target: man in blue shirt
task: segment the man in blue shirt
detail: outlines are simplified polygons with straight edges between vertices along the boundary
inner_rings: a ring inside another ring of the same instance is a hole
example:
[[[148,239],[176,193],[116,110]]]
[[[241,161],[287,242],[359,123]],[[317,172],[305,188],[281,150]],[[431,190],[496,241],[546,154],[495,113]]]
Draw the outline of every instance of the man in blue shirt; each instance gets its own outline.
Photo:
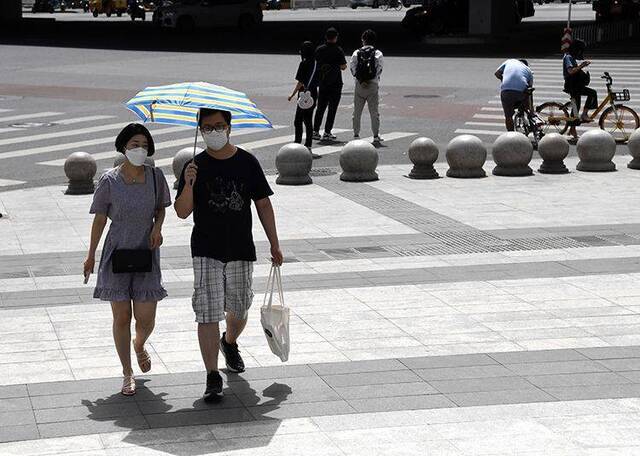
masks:
[[[526,92],[528,88],[533,86],[533,75],[527,61],[523,59],[509,59],[500,66],[495,73],[495,76],[502,81],[501,88],[501,99],[505,117],[505,124],[508,131],[514,131],[513,117],[515,113],[515,109],[518,104],[523,103],[528,109],[529,98]]]

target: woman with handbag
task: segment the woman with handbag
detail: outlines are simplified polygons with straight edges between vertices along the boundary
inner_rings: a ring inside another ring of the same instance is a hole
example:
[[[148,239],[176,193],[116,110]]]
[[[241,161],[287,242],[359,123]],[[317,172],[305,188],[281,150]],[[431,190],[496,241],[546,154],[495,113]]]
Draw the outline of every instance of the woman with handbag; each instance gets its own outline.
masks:
[[[123,164],[104,173],[98,181],[90,211],[95,217],[92,225],[89,252],[84,264],[85,284],[94,269],[96,251],[108,219],[111,223],[102,251],[94,297],[103,301],[110,301],[113,317],[113,333],[116,349],[122,365],[124,378],[121,392],[125,395],[135,395],[136,386],[131,365],[131,318],[135,317],[135,336],[133,346],[141,372],[148,372],[151,368],[151,358],[143,346],[154,328],[157,302],[167,296],[161,280],[159,247],[162,243],[162,227],[165,216],[165,208],[172,203],[166,180],[161,170],[145,165],[145,159],[154,154],[154,142],[147,128],[140,124],[133,123],[126,126],[117,137],[115,142],[116,150],[125,155],[126,159]]]
[[[302,43],[300,51],[301,59],[295,78],[296,84],[293,91],[287,100],[291,101],[297,94],[297,107],[294,121],[295,135],[294,143],[302,143],[303,125],[306,131],[305,145],[311,153],[313,134],[313,114],[318,94],[317,87],[315,51],[315,47],[311,41],[306,41]],[[320,156],[312,153],[313,158],[320,158]]]

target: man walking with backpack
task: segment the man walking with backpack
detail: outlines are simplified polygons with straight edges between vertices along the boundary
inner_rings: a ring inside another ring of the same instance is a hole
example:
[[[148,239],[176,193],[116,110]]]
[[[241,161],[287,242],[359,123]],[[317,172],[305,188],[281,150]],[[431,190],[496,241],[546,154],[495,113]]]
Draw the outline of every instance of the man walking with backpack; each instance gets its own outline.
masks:
[[[347,64],[344,52],[341,47],[337,45],[338,36],[338,32],[335,28],[331,27],[326,32],[325,36],[326,42],[316,49],[316,59],[317,65],[319,90],[316,114],[314,120],[314,128],[313,139],[318,140],[335,140],[336,136],[331,133],[334,124],[335,118],[341,97],[343,84],[341,72],[347,69]],[[319,133],[325,111],[328,110],[324,131],[322,138]]]
[[[373,30],[369,29],[362,34],[362,47],[353,53],[350,63],[350,70],[355,79],[353,123],[354,138],[358,140],[360,132],[362,113],[366,102],[368,107],[371,119],[371,125],[374,138],[374,142],[379,143],[383,140],[379,135],[380,126],[379,103],[379,82],[383,67],[383,56],[382,52],[375,48],[376,38],[376,34]]]

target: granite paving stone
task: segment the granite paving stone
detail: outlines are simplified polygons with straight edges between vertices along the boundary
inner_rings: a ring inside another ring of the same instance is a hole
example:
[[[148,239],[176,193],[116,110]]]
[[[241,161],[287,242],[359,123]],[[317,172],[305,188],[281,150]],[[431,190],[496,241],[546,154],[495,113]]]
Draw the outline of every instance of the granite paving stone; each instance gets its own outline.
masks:
[[[284,419],[293,418],[346,414],[355,412],[354,408],[346,401],[342,400],[331,401],[291,404],[283,404],[276,406],[269,405],[250,407],[248,409],[252,416],[258,420]]]
[[[530,383],[542,388],[551,387],[574,386],[607,385],[626,383],[632,383],[632,380],[624,377],[623,373],[603,372],[597,372],[595,373],[552,374],[550,375],[537,375],[527,376],[526,379]]]
[[[536,363],[562,361],[584,360],[588,358],[577,350],[534,350],[532,351],[509,352],[499,353],[489,353],[488,355],[500,363],[505,364]]]
[[[624,397],[640,397],[640,384],[621,384],[601,385],[579,386],[557,387],[545,387],[544,390],[559,400],[574,400],[597,399],[626,398]]]
[[[378,398],[385,398],[401,396],[419,396],[439,393],[439,391],[431,385],[425,382],[417,382],[413,383],[403,383],[393,384],[335,387],[334,391],[344,399],[348,400],[355,399]]]
[[[422,369],[416,369],[415,373],[428,382],[435,380],[468,379],[516,376],[516,373],[500,365],[494,365],[468,366],[459,367]]]
[[[85,420],[75,421],[54,422],[38,424],[38,431],[41,438],[63,437],[69,436],[95,434],[121,431],[124,429],[129,430],[144,429],[150,426],[142,415],[135,416],[123,416],[114,421],[110,420],[104,421]]]
[[[27,386],[23,384],[24,385],[10,385],[0,386],[0,399],[22,397],[27,397],[28,395]]]
[[[487,355],[479,353],[480,354],[472,354],[445,356],[433,356],[409,358],[402,359],[401,362],[410,369],[417,369],[440,368],[453,367],[476,366],[498,364],[494,359]]]
[[[37,427],[34,422],[33,424],[15,425],[4,425],[0,426],[0,442],[25,441],[31,441],[41,438]]]
[[[349,386],[368,385],[394,383],[409,383],[419,381],[419,377],[414,373],[409,370],[401,370],[399,371],[373,372],[346,374],[328,375],[323,377],[324,381],[332,387]]]
[[[215,407],[209,410],[185,411],[173,411],[168,413],[164,413],[145,415],[144,418],[150,428],[162,428],[176,426],[187,426],[248,421],[253,420],[253,416],[244,408],[237,408],[219,409]]]
[[[459,406],[474,406],[500,404],[505,404],[528,403],[551,401],[556,400],[555,396],[534,387],[529,388],[489,391],[463,392],[450,393],[446,396]]]
[[[482,392],[510,390],[532,389],[533,385],[525,379],[520,377],[492,377],[488,378],[482,378],[442,380],[430,380],[428,383],[440,392],[445,394],[463,392]]]
[[[505,364],[506,368],[519,375],[535,375],[552,374],[575,373],[605,372],[610,370],[599,362],[587,360],[585,361],[567,361],[545,362]]]
[[[428,395],[400,396],[392,397],[362,398],[364,399],[349,399],[348,402],[358,413],[371,412],[406,410],[412,410],[454,407],[455,403],[447,396],[439,394],[430,394]]]

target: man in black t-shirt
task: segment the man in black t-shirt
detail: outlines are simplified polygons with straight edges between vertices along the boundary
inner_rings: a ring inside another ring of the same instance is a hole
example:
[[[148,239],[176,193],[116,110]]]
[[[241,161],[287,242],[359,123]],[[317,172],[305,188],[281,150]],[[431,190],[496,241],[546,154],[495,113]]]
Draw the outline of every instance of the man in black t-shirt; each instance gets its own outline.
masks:
[[[314,120],[314,139],[319,140],[335,140],[336,136],[331,133],[340,101],[343,84],[341,72],[347,69],[347,64],[344,52],[341,47],[337,45],[338,33],[334,27],[328,29],[325,35],[326,43],[316,48],[316,57],[318,76],[319,91],[317,108]],[[328,110],[324,131],[322,138],[319,133],[325,111]]]
[[[256,256],[252,233],[251,200],[255,203],[257,212],[271,246],[272,262],[282,265],[283,258],[279,245],[273,209],[269,197],[273,193],[256,158],[246,151],[229,143],[231,113],[224,111],[200,109],[199,127],[207,148],[185,166],[180,177],[175,207],[178,216],[184,219],[193,213],[194,226],[191,238],[191,248],[194,270],[194,291],[192,303],[198,325],[198,338],[203,359],[207,372],[207,384],[203,400],[208,402],[222,396],[222,379],[218,371],[218,350],[222,351],[226,361],[227,369],[233,372],[244,372],[244,365],[236,342],[247,323],[247,314],[253,298],[251,286],[253,266]],[[219,323],[226,319],[226,331],[220,339]]]

